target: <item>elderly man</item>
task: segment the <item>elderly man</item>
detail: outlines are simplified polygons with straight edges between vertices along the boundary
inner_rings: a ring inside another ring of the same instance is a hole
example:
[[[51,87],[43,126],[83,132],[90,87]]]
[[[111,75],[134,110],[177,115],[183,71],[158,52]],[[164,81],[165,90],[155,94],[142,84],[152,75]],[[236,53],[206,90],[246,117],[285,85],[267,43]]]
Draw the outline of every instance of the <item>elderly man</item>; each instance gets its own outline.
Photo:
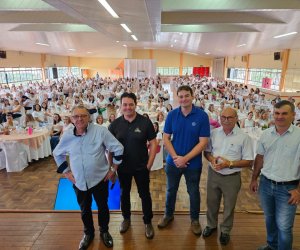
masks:
[[[56,147],[53,153],[56,162],[58,166],[58,172],[63,174],[73,183],[73,187],[77,197],[77,201],[81,210],[81,216],[84,226],[84,235],[79,245],[80,250],[87,249],[94,237],[95,232],[91,208],[92,200],[93,195],[98,207],[98,222],[100,230],[100,237],[107,248],[113,246],[113,240],[108,231],[109,218],[108,197],[108,180],[113,180],[118,166],[122,161],[123,147],[119,141],[104,127],[93,123],[89,123],[90,119],[90,115],[87,109],[82,106],[77,106],[72,109],[72,114],[71,119],[75,126],[74,129],[70,129],[65,131],[59,143]],[[113,164],[109,166],[106,156],[106,149],[113,155]],[[70,161],[70,168],[66,160],[66,155],[69,155]]]
[[[273,115],[276,126],[266,130],[259,139],[257,147],[257,153],[254,165],[254,169],[250,186],[250,190],[254,192],[259,191],[261,205],[264,211],[267,231],[267,245],[257,248],[260,250],[291,250],[293,241],[293,225],[298,203],[300,202],[300,187],[299,183],[300,177],[300,128],[292,125],[295,117],[295,108],[293,104],[285,100],[276,103],[274,107]],[[259,174],[260,178],[259,188],[257,181]]]
[[[222,195],[224,202],[224,206],[223,221],[220,225],[221,234],[219,240],[222,245],[227,245],[230,239],[230,232],[233,226],[234,210],[237,198],[241,185],[241,169],[245,167],[251,167],[252,165],[254,156],[251,138],[240,129],[236,124],[238,119],[236,110],[232,108],[226,108],[222,111],[220,119],[222,127],[213,130],[211,136],[208,146],[204,154],[209,163],[207,185],[207,225],[203,231],[203,237],[209,237],[217,228],[218,224],[218,216]]]

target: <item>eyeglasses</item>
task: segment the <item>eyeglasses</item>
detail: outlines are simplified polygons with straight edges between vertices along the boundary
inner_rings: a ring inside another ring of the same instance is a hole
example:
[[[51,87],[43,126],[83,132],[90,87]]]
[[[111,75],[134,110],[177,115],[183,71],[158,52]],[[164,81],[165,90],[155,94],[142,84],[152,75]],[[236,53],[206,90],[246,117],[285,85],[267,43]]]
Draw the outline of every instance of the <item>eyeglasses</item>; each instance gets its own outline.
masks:
[[[233,121],[236,117],[237,116],[221,116],[221,118],[220,116],[221,120],[225,121],[225,120],[229,121]]]
[[[86,114],[82,115],[73,115],[72,118],[76,120],[80,118],[82,118],[83,119],[88,117],[88,115]]]

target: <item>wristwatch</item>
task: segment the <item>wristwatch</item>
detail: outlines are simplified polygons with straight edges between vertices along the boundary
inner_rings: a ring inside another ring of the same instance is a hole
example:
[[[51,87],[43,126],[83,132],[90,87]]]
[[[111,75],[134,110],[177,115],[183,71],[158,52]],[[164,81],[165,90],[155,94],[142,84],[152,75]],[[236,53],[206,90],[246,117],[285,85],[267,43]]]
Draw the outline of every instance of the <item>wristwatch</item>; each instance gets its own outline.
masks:
[[[230,161],[229,168],[229,169],[233,169],[233,161]]]
[[[109,170],[110,168],[110,172],[111,170],[114,174],[116,171],[116,169],[112,166],[110,166]]]

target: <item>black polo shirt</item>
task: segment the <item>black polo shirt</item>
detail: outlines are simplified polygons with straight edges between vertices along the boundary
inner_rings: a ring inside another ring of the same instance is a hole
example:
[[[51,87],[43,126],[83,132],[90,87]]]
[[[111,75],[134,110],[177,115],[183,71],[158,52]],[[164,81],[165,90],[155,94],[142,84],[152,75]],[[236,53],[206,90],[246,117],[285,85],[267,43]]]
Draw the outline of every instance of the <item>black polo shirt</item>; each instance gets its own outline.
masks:
[[[124,147],[123,159],[118,171],[125,172],[132,172],[136,170],[140,170],[146,167],[148,160],[148,154],[147,141],[150,141],[156,138],[156,136],[152,122],[147,118],[137,113],[136,118],[131,122],[124,119],[124,115],[118,118],[109,125],[109,130],[121,143]]]

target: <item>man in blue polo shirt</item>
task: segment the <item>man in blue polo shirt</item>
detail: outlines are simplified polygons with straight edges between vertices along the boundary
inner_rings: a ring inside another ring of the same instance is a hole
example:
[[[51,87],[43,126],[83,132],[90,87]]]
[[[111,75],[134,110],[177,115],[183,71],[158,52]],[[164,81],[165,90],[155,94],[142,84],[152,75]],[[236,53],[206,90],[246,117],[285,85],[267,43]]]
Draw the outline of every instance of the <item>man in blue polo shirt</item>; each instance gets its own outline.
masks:
[[[184,175],[190,199],[190,212],[192,232],[196,235],[201,235],[201,227],[199,222],[200,202],[200,195],[199,186],[202,167],[202,152],[206,147],[210,133],[210,129],[208,115],[202,110],[192,104],[193,98],[194,98],[192,89],[188,86],[180,86],[177,91],[178,100],[180,105],[181,106],[169,112],[166,120],[163,139],[165,147],[169,154],[166,159],[166,166],[165,170],[167,177],[166,206],[164,215],[158,223],[158,228],[165,228],[174,218],[173,214],[174,214],[177,192],[180,181],[182,175]]]

